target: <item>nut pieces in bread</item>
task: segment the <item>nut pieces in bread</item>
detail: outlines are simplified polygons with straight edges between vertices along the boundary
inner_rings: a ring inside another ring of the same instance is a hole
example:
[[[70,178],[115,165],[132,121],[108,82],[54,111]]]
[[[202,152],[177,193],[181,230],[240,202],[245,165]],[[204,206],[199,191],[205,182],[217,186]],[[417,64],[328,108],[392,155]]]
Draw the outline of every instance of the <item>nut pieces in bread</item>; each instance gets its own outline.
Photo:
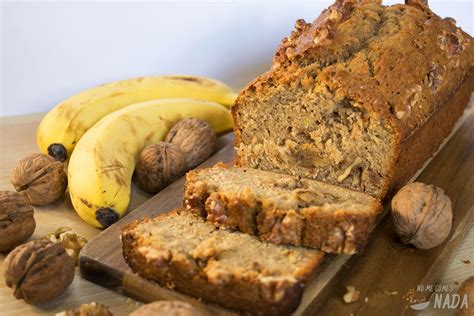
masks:
[[[14,290],[14,296],[18,299],[23,299],[26,303],[33,304],[39,304],[47,302],[62,294],[69,286],[73,280],[75,271],[74,262],[66,253],[63,246],[46,240],[34,240],[17,247],[9,253],[4,262],[4,274],[6,285]]]
[[[46,205],[57,201],[65,192],[67,185],[67,177],[64,168],[64,164],[47,155],[36,153],[28,156],[19,162],[14,169],[11,176],[11,182],[17,192],[21,192],[28,200],[30,204],[40,206]]]
[[[452,212],[450,199],[444,194],[443,190],[435,186],[416,182],[405,186],[395,195],[391,202],[392,212],[392,216],[396,232],[404,243],[411,244],[420,249],[427,249],[435,247],[442,243],[450,233],[452,222]]]
[[[450,131],[468,103],[472,90],[472,67],[474,60],[474,40],[449,20],[442,19],[427,7],[425,0],[406,0],[404,5],[385,6],[378,0],[364,1],[336,1],[311,24],[299,19],[293,32],[282,41],[274,56],[271,69],[248,84],[241,92],[231,109],[234,120],[236,159],[236,165],[271,171],[279,171],[303,178],[310,178],[368,193],[382,200],[387,193],[395,192],[413,176],[433,154]],[[417,26],[423,26],[421,33]]]
[[[23,195],[19,193],[11,191],[0,191],[0,251],[8,251],[14,248],[30,238],[34,231],[36,226],[36,223],[34,217],[34,210]]]

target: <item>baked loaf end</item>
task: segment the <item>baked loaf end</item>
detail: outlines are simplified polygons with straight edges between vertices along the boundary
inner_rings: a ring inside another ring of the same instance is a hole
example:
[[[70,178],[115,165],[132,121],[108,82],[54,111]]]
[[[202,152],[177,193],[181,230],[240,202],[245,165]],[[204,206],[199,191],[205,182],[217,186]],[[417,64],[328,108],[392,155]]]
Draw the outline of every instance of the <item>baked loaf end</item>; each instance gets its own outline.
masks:
[[[122,239],[124,257],[133,271],[146,278],[157,282],[161,285],[169,287],[212,303],[216,303],[226,307],[263,315],[287,315],[296,309],[300,301],[304,284],[313,273],[320,263],[324,254],[312,249],[278,245],[262,242],[252,236],[234,231],[220,229],[189,212],[179,209],[160,216],[131,224],[123,230]]]
[[[319,249],[325,252],[352,254],[358,252],[364,247],[375,224],[376,217],[382,210],[380,202],[367,194],[313,180],[296,178],[292,176],[248,168],[229,168],[223,164],[219,164],[214,167],[187,172],[184,199],[185,206],[217,226],[237,229],[248,234],[258,235],[260,239],[279,244],[301,245]]]
[[[267,170],[279,170],[296,176],[315,179],[369,193],[382,199],[387,192],[403,185],[436,150],[462,112],[474,88],[474,81],[470,80],[474,63],[474,44],[471,37],[456,26],[453,19],[436,16],[422,1],[411,0],[404,5],[383,6],[377,1],[338,1],[327,9],[312,24],[299,19],[292,34],[283,40],[275,55],[271,69],[252,82],[241,92],[232,109],[238,154],[237,165]],[[455,103],[447,102],[458,92],[462,94]]]

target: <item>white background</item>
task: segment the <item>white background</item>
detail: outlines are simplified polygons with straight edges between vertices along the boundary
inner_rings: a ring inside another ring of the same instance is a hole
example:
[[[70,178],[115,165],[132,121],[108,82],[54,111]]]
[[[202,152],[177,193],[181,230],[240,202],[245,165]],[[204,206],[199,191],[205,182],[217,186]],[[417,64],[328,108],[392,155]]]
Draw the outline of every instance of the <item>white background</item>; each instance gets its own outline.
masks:
[[[269,68],[274,51],[281,39],[290,33],[297,18],[304,18],[308,21],[314,20],[332,1],[174,1],[165,2],[161,1],[1,1],[1,93],[0,116],[7,116],[47,111],[63,99],[84,89],[106,82],[133,77],[157,74],[192,74],[208,76],[222,80],[237,89]],[[465,31],[473,35],[474,0],[445,1],[430,1],[431,8],[440,15],[454,17]],[[389,4],[402,1],[384,1]]]

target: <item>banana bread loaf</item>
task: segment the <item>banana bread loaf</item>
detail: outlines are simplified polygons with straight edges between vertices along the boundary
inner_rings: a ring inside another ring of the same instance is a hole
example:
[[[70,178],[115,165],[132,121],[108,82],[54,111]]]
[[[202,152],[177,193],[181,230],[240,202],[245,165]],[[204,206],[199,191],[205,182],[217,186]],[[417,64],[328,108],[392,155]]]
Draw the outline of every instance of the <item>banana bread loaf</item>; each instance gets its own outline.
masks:
[[[258,235],[260,239],[279,244],[302,245],[319,249],[325,252],[352,254],[362,250],[374,226],[376,218],[382,208],[379,201],[367,194],[313,180],[301,179],[287,175],[247,168],[227,168],[223,163],[212,168],[193,170],[187,174],[184,195],[184,203],[187,208],[204,217],[216,226],[237,229],[248,234]]]
[[[237,165],[272,171],[277,170],[300,177],[315,179],[365,192],[379,198],[404,184],[436,150],[463,111],[473,90],[474,42],[470,36],[457,27],[451,18],[442,19],[431,11],[423,0],[407,0],[405,5],[382,6],[377,0],[354,1],[338,0],[326,10],[312,24],[299,19],[292,34],[283,40],[274,57],[271,69],[251,82],[240,94],[232,109],[236,135]]]
[[[256,237],[235,231],[220,229],[188,211],[179,209],[163,215],[127,226],[122,233],[122,240],[124,257],[133,271],[148,279],[186,294],[191,295],[212,303],[216,303],[226,307],[263,315],[284,315],[289,314],[296,309],[300,301],[304,284],[313,273],[323,258],[323,252],[307,248],[278,245],[259,241]]]

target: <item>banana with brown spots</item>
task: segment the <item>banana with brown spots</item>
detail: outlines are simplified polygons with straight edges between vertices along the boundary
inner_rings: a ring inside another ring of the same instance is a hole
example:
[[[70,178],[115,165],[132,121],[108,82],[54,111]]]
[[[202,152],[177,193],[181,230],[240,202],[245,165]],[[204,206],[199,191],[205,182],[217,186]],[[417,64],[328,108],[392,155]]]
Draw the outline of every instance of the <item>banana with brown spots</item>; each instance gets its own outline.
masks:
[[[221,82],[209,78],[193,76],[151,76],[108,83],[82,92],[67,99],[52,109],[43,119],[38,129],[37,140],[40,150],[44,153],[53,156],[56,160],[65,161],[70,156],[76,144],[85,132],[105,115],[135,103],[157,99],[172,98],[187,98],[217,102],[228,107],[232,105],[236,97],[236,93],[228,86]]]
[[[69,160],[68,171],[69,191],[72,203],[79,216],[88,223],[97,227],[107,227],[116,221],[126,213],[129,204],[131,192],[131,180],[137,158],[141,150],[148,145],[164,140],[167,133],[172,126],[181,119],[192,117],[207,121],[216,133],[221,133],[232,129],[232,118],[228,108],[213,102],[188,99],[163,99],[134,104],[105,116],[85,133],[79,141]]]

